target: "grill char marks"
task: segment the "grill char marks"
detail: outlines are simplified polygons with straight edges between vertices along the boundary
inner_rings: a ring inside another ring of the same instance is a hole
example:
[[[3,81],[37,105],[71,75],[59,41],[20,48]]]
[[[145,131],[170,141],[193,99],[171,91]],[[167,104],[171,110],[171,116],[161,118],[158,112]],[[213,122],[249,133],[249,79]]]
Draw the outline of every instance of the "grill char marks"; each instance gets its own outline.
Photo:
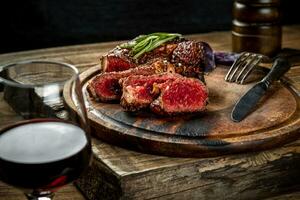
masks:
[[[175,63],[181,63],[181,64],[189,66],[189,65],[194,66],[199,66],[203,57],[203,53],[199,44],[200,43],[198,43],[194,41],[184,41],[180,43],[179,43],[175,49],[174,49],[172,57],[172,62]]]
[[[214,63],[214,59],[213,52],[209,45],[207,43],[203,42],[198,42],[189,40],[185,40],[185,41],[180,42],[174,50],[172,54],[171,64],[172,62],[176,67],[176,72],[188,77],[194,77],[202,79],[203,78],[202,76],[204,71],[210,71],[215,67]]]

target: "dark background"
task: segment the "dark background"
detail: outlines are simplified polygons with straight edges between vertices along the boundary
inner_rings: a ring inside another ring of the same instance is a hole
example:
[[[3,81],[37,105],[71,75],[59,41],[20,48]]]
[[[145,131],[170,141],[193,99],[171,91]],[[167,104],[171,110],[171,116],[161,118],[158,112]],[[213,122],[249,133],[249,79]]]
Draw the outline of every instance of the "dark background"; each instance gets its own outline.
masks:
[[[11,0],[2,0],[0,10],[1,30],[0,53],[66,45],[99,42],[126,39],[130,39],[140,34],[159,31],[174,32],[185,34],[199,33],[222,30],[229,30],[231,27],[231,18],[232,0],[122,0],[25,0],[21,1]],[[297,0],[282,0],[283,24],[300,24],[300,15]]]

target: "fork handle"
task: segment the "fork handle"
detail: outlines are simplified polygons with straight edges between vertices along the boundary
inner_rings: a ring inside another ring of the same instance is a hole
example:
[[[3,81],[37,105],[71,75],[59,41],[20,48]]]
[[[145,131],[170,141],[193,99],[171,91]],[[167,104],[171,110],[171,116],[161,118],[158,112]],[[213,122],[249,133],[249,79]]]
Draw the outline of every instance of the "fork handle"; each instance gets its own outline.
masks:
[[[267,75],[263,78],[262,82],[264,82],[268,85],[269,85],[274,81],[279,80],[291,67],[291,66],[288,60],[284,58],[280,57],[275,60],[271,68],[271,69]]]

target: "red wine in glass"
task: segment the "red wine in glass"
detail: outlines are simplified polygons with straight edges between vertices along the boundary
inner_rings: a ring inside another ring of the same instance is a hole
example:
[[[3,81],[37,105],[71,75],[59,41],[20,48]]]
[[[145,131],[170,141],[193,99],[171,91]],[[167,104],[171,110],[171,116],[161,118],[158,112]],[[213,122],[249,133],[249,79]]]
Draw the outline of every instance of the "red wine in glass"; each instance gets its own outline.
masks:
[[[0,82],[3,86],[3,94],[0,95],[0,101],[4,101],[10,107],[13,112],[14,119],[9,121],[10,124],[5,124],[5,120],[0,120],[0,180],[24,191],[28,199],[51,199],[56,189],[77,179],[88,166],[91,159],[91,144],[87,114],[83,97],[81,83],[79,79],[79,72],[77,68],[70,64],[52,61],[30,60],[0,66]],[[71,93],[76,110],[69,109],[64,103],[64,93]]]
[[[29,121],[10,128],[5,129],[0,136],[0,175],[1,179],[10,184],[23,189],[46,190],[50,191],[71,182],[79,177],[88,165],[91,153],[90,142],[83,130],[79,127],[71,123],[60,120],[51,120],[43,119],[39,120]]]

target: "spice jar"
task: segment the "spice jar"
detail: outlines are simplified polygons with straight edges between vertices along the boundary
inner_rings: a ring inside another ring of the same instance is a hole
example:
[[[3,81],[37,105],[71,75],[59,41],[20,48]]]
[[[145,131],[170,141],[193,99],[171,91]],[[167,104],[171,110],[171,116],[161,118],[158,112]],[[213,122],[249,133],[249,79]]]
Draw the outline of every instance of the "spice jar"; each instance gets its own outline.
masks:
[[[232,48],[234,52],[238,52],[247,51],[256,53],[260,53],[265,55],[272,56],[276,54],[281,48],[282,32],[281,21],[280,0],[235,0],[233,4],[233,10],[232,33]]]

